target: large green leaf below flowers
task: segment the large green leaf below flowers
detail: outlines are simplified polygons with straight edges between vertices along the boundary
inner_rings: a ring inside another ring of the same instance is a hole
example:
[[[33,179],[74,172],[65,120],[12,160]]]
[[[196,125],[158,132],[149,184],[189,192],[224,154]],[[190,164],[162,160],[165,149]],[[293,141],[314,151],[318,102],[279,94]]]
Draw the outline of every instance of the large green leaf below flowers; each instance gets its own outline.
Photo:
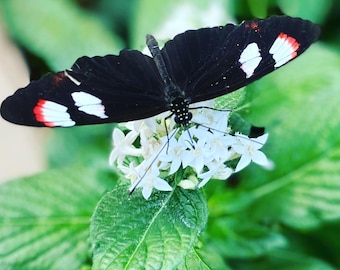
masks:
[[[193,191],[176,188],[170,192],[158,192],[153,194],[147,202],[138,192],[129,196],[126,187],[117,187],[111,192],[104,196],[98,204],[93,216],[90,229],[92,248],[94,253],[93,264],[93,269],[173,269],[184,261],[186,256],[196,243],[199,235],[206,225],[207,215],[206,202],[200,191]]]

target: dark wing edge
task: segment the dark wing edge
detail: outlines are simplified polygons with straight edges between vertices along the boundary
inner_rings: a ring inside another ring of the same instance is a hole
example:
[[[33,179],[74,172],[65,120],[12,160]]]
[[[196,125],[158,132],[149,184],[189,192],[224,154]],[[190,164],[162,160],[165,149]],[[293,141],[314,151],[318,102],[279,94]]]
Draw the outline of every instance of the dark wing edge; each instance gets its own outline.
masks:
[[[1,116],[8,121],[16,124],[41,127],[59,127],[129,121],[146,118],[167,110],[166,103],[162,91],[163,85],[156,68],[151,58],[137,51],[123,50],[119,56],[109,55],[102,57],[80,57],[70,69],[56,73],[50,73],[44,76],[39,80],[33,81],[27,86],[18,90],[1,104]]]

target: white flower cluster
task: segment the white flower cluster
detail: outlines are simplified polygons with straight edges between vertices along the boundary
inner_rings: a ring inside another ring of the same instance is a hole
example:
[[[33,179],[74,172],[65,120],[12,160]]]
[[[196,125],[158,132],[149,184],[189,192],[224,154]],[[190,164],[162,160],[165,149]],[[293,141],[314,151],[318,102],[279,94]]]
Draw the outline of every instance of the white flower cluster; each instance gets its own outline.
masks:
[[[266,143],[268,133],[256,138],[250,138],[242,134],[229,135],[228,122],[229,111],[219,111],[211,109],[192,109],[193,116],[192,123],[189,128],[185,129],[177,127],[172,118],[167,118],[162,114],[148,119],[129,122],[124,125],[128,131],[124,133],[121,129],[115,128],[113,132],[113,149],[110,156],[110,163],[115,165],[132,183],[130,191],[142,187],[142,193],[145,199],[149,198],[154,188],[163,191],[171,191],[172,189],[167,180],[181,170],[184,177],[176,183],[183,188],[190,189],[199,188],[203,186],[211,179],[226,180],[233,173],[243,169],[252,161],[267,168],[271,168],[271,163],[259,149]],[[196,108],[200,106],[213,107],[212,101],[196,104]],[[229,165],[234,160],[234,167]]]

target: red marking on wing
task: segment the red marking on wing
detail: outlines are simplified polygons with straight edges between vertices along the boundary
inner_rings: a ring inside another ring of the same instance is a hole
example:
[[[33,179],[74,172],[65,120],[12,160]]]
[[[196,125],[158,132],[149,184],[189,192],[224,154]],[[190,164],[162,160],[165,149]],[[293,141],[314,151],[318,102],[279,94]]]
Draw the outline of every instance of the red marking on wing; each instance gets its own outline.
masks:
[[[254,30],[255,32],[259,32],[260,30],[259,26],[258,28],[258,23],[256,21],[252,21],[248,23],[245,23],[245,28],[250,28]]]
[[[54,127],[55,125],[54,123],[46,121],[44,114],[44,105],[46,102],[46,100],[44,100],[40,99],[35,107],[34,107],[33,111],[37,121],[43,123],[45,126],[50,127]]]
[[[300,46],[300,43],[297,42],[296,39],[283,33],[280,33],[278,37],[279,38],[283,39],[287,41],[291,47],[291,48],[293,51],[291,55],[290,54],[291,59],[295,58],[297,55],[297,51]]]
[[[60,71],[62,72],[55,73],[53,77],[53,81],[56,86],[57,86],[68,76],[66,76],[64,71]]]

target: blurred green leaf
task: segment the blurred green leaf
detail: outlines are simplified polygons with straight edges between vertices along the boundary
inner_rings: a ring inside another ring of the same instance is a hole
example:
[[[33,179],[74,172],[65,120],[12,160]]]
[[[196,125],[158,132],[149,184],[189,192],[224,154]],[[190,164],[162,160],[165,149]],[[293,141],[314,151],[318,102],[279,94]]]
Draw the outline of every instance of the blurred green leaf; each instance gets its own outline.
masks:
[[[47,141],[47,151],[49,160],[49,164],[52,168],[67,166],[74,163],[92,166],[91,165],[100,163],[104,165],[108,164],[109,157],[111,149],[111,135],[114,125],[112,124],[106,124],[104,125],[84,126],[80,126],[72,128],[54,129],[52,134]]]
[[[171,192],[155,192],[147,202],[137,190],[135,194],[129,195],[126,187],[119,187],[104,196],[98,204],[91,223],[90,230],[91,239],[94,255],[93,261],[94,265],[93,269],[138,269],[142,268],[149,269],[171,269],[180,264],[195,244],[198,236],[205,226],[207,218],[207,210],[204,198],[199,191],[190,191],[176,188]]]
[[[336,270],[332,266],[321,260],[307,255],[295,252],[291,250],[276,250],[267,256],[254,260],[246,262],[247,261],[235,261],[232,265],[235,267],[232,269],[244,269],[261,270],[265,269],[288,270]]]
[[[50,171],[34,176],[8,182],[0,186],[0,202],[1,206],[0,229],[0,264],[2,269],[77,269],[90,258],[89,250],[90,244],[88,240],[89,234],[88,229],[91,216],[96,204],[104,192],[113,186],[113,175],[102,170],[95,168],[73,167],[57,171]]]
[[[117,53],[121,46],[120,42],[103,24],[98,18],[82,10],[71,1],[65,0],[52,1],[38,0],[2,0],[0,4],[0,11],[1,11],[8,29],[15,39],[17,40],[29,50],[45,60],[52,69],[57,70],[61,70],[70,67],[76,59],[84,55],[90,56]]]
[[[263,0],[259,1],[249,0],[246,2],[248,2],[249,8],[252,14],[256,17],[260,18],[264,18],[267,16],[268,12],[267,12],[270,0]]]
[[[115,30],[114,31],[123,36],[125,36],[129,30],[130,24],[134,20],[133,16],[133,12],[135,8],[136,4],[140,0],[128,0],[130,1],[122,0],[114,0],[116,1],[108,0],[99,0],[95,1],[92,1],[92,5],[95,5],[95,11],[99,14],[101,19],[108,25]]]
[[[322,3],[318,0],[303,0],[295,1],[277,0],[277,3],[284,13],[290,16],[296,17],[300,17],[304,19],[308,19],[316,23],[320,23],[324,22],[329,12],[332,5],[333,0],[323,0]]]
[[[262,256],[275,249],[285,247],[287,242],[284,236],[269,229],[264,226],[248,220],[243,216],[239,217],[228,217],[210,218],[209,221],[208,232],[210,241],[213,241],[213,245],[219,250],[219,253],[229,258],[254,258]]]
[[[325,225],[315,230],[304,233],[298,232],[290,236],[294,241],[299,238],[304,238],[304,242],[298,244],[303,247],[303,249],[308,251],[309,253],[317,256],[325,261],[332,263],[334,265],[338,266],[339,269],[340,261],[339,255],[340,253],[340,247],[339,242],[336,236],[339,234],[340,220],[336,221]],[[297,234],[301,234],[298,237]]]

